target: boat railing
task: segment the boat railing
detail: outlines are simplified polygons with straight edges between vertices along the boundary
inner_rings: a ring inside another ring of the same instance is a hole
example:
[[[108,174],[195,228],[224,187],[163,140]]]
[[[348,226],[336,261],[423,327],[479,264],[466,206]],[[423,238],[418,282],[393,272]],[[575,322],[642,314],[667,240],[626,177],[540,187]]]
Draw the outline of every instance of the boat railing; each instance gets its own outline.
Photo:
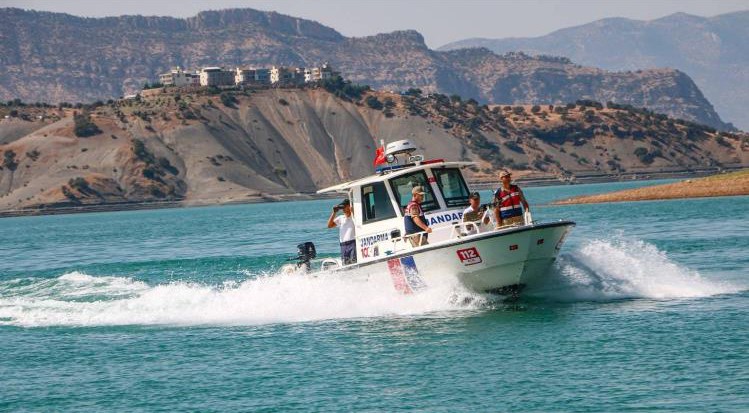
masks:
[[[391,255],[408,250],[414,250],[422,248],[426,246],[438,244],[475,235],[504,230],[520,226],[531,225],[535,224],[529,211],[524,212],[523,221],[496,228],[492,214],[487,211],[480,220],[472,221],[455,222],[449,225],[432,228],[431,232],[424,231],[412,234],[389,237],[389,246],[385,240],[385,245],[379,244],[380,251],[386,255]],[[484,223],[487,217],[489,218],[489,223]]]

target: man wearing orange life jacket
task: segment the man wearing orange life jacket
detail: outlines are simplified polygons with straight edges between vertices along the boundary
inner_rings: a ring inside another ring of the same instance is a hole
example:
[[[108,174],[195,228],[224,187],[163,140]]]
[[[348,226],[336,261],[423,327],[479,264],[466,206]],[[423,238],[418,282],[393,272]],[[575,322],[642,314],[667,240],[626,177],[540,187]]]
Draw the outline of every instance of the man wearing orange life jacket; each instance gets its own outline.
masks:
[[[511,183],[511,173],[506,170],[502,170],[499,175],[502,185],[494,194],[494,213],[496,228],[504,226],[523,223],[523,210],[520,205],[527,211],[529,211],[529,206],[524,196],[522,191],[518,186]]]

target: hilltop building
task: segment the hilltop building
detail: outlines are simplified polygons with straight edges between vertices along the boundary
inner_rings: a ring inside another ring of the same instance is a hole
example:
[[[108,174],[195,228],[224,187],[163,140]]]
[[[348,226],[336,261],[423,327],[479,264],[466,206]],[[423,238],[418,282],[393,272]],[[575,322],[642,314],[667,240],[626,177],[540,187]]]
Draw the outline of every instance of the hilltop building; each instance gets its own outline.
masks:
[[[338,74],[326,63],[319,67],[296,67],[274,66],[270,68],[244,68],[236,67],[233,71],[222,67],[205,67],[200,70],[192,73],[177,67],[159,76],[160,83],[166,86],[186,87],[191,86],[232,86],[237,85],[241,86],[248,85],[299,85],[327,80]]]
[[[276,84],[287,85],[303,83],[303,68],[302,71],[300,79],[299,68],[293,68],[281,66],[273,66],[270,70],[270,80],[272,84]]]
[[[328,64],[329,63],[325,63],[320,67],[316,67],[308,68],[304,70],[304,79],[305,83],[317,82],[329,79],[333,77],[334,73],[332,69]]]
[[[229,86],[235,84],[235,72],[231,70],[226,70],[221,67],[206,67],[201,70],[200,75],[200,86]]]
[[[159,82],[165,86],[175,86],[179,87],[195,85],[200,85],[200,76],[196,73],[192,73],[183,71],[180,67],[176,67],[169,72],[159,76]]]
[[[238,85],[263,84],[270,84],[270,69],[266,69],[258,68],[248,69],[236,68],[235,77],[235,84]]]

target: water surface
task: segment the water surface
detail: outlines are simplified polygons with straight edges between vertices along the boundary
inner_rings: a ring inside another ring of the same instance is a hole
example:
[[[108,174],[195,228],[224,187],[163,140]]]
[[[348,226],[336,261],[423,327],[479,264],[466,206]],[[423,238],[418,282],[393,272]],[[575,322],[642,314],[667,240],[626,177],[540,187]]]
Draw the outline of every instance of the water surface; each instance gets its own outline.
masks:
[[[547,280],[515,303],[470,293],[447,281],[416,296],[402,296],[386,286],[338,278],[306,279],[277,273],[300,241],[314,240],[322,256],[336,256],[337,232],[323,228],[334,200],[0,219],[0,410],[53,411],[232,411],[389,411],[393,410],[460,411],[747,411],[749,388],[749,197],[742,197],[551,207],[550,200],[653,183],[633,182],[525,189],[536,220],[571,219],[578,222]]]

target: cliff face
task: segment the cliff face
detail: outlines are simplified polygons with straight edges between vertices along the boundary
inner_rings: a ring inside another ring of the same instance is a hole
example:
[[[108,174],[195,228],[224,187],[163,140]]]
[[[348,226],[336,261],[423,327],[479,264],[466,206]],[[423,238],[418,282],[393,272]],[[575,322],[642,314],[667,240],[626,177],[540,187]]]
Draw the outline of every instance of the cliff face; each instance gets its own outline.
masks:
[[[630,108],[603,108],[592,103],[566,106],[480,106],[473,102],[451,101],[446,95],[411,96],[374,92],[344,100],[322,89],[265,90],[240,92],[181,94],[175,91],[156,89],[137,100],[120,100],[112,104],[79,109],[24,106],[0,106],[0,210],[54,206],[90,205],[148,201],[178,201],[197,204],[262,200],[303,193],[371,174],[373,154],[380,140],[410,139],[430,158],[476,160],[477,166],[469,171],[471,180],[494,180],[497,167],[511,167],[521,175],[571,176],[587,173],[643,172],[721,164],[732,165],[749,162],[749,139],[741,134],[717,133],[713,129]],[[382,108],[373,108],[365,103],[368,97],[376,97]]]
[[[242,9],[202,12],[191,18],[124,16],[98,19],[6,8],[0,10],[0,69],[5,75],[0,78],[0,99],[20,98],[26,101],[69,102],[103,100],[136,92],[145,83],[157,79],[158,74],[177,66],[192,68],[211,65],[242,66],[296,65],[305,66],[329,62],[347,78],[384,90],[403,90],[416,86],[426,91],[457,94],[484,102],[517,104],[530,103],[555,103],[585,99],[607,100],[647,107],[656,111],[721,128],[728,128],[687,75],[674,70],[664,69],[617,73],[575,65],[565,60],[512,55],[499,57],[485,48],[461,52],[440,52],[429,49],[418,32],[402,31],[359,38],[345,38],[334,30],[314,22],[269,12]]]
[[[567,28],[537,38],[468,39],[443,46],[440,50],[463,48],[485,47],[499,54],[515,51],[524,51],[530,54],[549,54],[567,57],[578,63],[599,67],[609,70],[634,70],[658,67],[670,67],[689,74],[722,116],[744,130],[749,129],[749,118],[745,109],[749,104],[749,11],[740,11],[711,17],[702,17],[679,13],[649,21],[644,21],[619,18],[607,18],[579,26]]]

